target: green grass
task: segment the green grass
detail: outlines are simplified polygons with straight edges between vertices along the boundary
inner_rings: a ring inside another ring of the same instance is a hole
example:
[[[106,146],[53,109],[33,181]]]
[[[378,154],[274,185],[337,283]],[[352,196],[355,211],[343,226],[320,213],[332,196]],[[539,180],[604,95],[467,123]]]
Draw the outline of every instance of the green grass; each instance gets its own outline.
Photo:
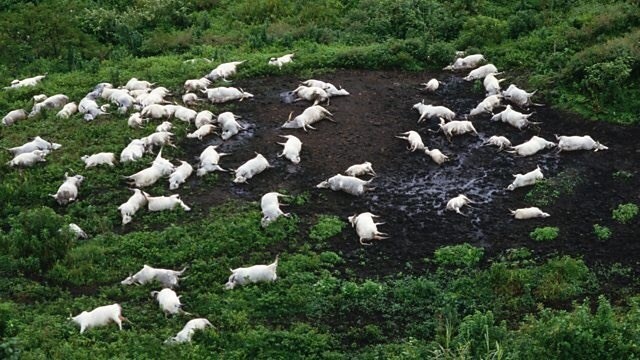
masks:
[[[625,204],[620,204],[617,208],[612,211],[612,219],[622,224],[627,224],[632,220],[638,215],[639,209],[637,205],[633,203],[629,203]]]

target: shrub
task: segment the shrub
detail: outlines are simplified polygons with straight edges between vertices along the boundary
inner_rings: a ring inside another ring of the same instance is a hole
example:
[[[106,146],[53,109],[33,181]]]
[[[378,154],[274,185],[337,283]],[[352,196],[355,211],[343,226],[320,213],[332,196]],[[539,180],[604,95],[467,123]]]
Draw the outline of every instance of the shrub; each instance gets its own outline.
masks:
[[[620,204],[617,208],[612,211],[612,218],[622,224],[626,224],[638,215],[639,210],[637,205],[633,203],[628,203],[626,204]]]
[[[593,225],[594,233],[598,239],[599,240],[603,241],[609,239],[612,234],[611,230],[608,227],[599,225],[600,224],[595,224]]]
[[[2,248],[10,255],[19,260],[25,271],[32,273],[40,273],[48,270],[59,260],[64,258],[71,246],[73,237],[68,228],[64,219],[47,206],[24,211],[10,220],[11,230],[2,240]]]
[[[557,238],[559,234],[559,227],[539,227],[532,231],[529,235],[531,239],[541,242],[544,241],[549,241],[553,240]]]
[[[332,237],[340,233],[346,225],[346,223],[336,216],[328,215],[321,215],[319,218],[317,223],[310,229],[309,236],[312,240],[319,241],[323,241]]]
[[[445,246],[440,248],[435,251],[435,262],[442,266],[469,267],[477,265],[483,257],[484,249],[473,246],[467,243],[461,245]]]

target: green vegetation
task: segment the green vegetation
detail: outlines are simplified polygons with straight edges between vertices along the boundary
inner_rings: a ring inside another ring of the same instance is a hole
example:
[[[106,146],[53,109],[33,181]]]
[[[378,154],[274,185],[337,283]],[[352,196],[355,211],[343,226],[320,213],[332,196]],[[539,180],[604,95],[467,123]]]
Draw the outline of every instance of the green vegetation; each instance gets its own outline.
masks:
[[[442,266],[467,267],[472,267],[477,265],[482,258],[484,251],[482,248],[475,247],[466,243],[461,245],[445,246],[436,250],[434,259],[436,263]]]
[[[565,170],[553,177],[537,181],[534,186],[525,196],[525,200],[529,203],[536,206],[547,206],[555,204],[558,199],[562,196],[570,196],[574,191],[575,187],[579,185],[581,177],[579,175],[576,170]]]
[[[606,241],[607,240],[611,237],[612,233],[610,229],[608,227],[599,225],[600,224],[594,224],[593,227],[594,233],[598,239],[598,240],[602,241]]]
[[[617,208],[612,211],[612,218],[622,224],[626,224],[638,215],[639,209],[637,205],[633,203],[628,203],[626,204],[620,204]]]
[[[406,273],[374,272],[398,259],[376,254],[375,246],[348,254],[330,247],[327,240],[349,230],[344,219],[331,215],[281,217],[264,230],[260,225],[261,214],[255,203],[227,199],[210,208],[195,207],[191,212],[139,212],[125,228],[115,208],[131,195],[120,179],[145,167],[153,158],[149,154],[139,163],[86,170],[79,200],[61,208],[46,194],[55,193],[64,172],[82,169],[81,155],[104,151],[119,152],[129,140],[150,134],[157,123],[130,130],[125,126],[127,115],[113,113],[108,120],[79,124],[79,118],[57,119],[54,111],[46,111],[35,119],[0,128],[0,147],[14,147],[37,135],[63,142],[63,150],[50,153],[47,162],[24,171],[0,167],[0,359],[29,359],[292,359],[305,358],[360,359],[398,358],[623,359],[640,357],[640,299],[635,295],[637,283],[630,268],[612,267],[602,279],[578,257],[555,255],[540,259],[525,247],[502,252],[466,244],[446,246],[419,255],[426,263],[405,265]],[[638,123],[640,84],[636,81],[640,66],[640,13],[637,2],[608,1],[539,1],[333,0],[318,2],[258,0],[254,1],[150,0],[49,0],[26,2],[11,0],[0,3],[0,84],[48,72],[40,86],[0,92],[2,114],[17,108],[30,108],[32,95],[64,93],[76,102],[102,80],[119,86],[132,76],[155,82],[179,95],[184,79],[200,77],[219,62],[245,59],[237,79],[284,74],[305,77],[338,68],[423,70],[438,69],[451,62],[455,51],[482,52],[514,82],[528,89],[538,89],[545,102],[592,118],[620,123]],[[187,311],[210,320],[216,327],[195,334],[191,345],[165,346],[161,343],[180,330],[189,317],[165,318],[149,295],[158,285],[122,286],[119,282],[146,263],[157,267],[190,269],[178,290]],[[123,315],[131,320],[120,333],[113,324],[78,335],[79,329],[67,320],[68,315],[116,302],[123,306]],[[276,283],[252,284],[230,291],[222,290],[230,268],[271,262],[277,253],[280,257]],[[537,184],[525,198],[533,205],[547,206],[572,193],[578,184],[579,174],[565,172]],[[183,187],[188,198],[206,197],[211,187],[229,179],[226,173],[205,175],[197,188]],[[628,224],[639,212],[636,204],[624,204],[613,211],[613,220]],[[280,70],[266,65],[266,58],[294,51],[296,61]],[[558,227],[536,228],[530,235],[536,242],[557,239]],[[609,296],[609,278],[622,275],[632,285]],[[294,208],[311,202],[307,192],[282,199]],[[74,221],[92,237],[77,241],[66,226]],[[164,148],[166,158],[186,158],[185,149]],[[611,235],[609,228],[595,224],[593,232],[602,241]],[[146,190],[155,195],[169,195],[165,181]],[[188,124],[175,123],[176,138],[184,138]],[[620,170],[614,178],[628,180],[634,174]],[[190,58],[209,58],[212,62],[183,63]],[[8,152],[0,151],[0,165],[10,160]],[[363,272],[352,268],[353,263],[367,268]]]
[[[323,241],[339,234],[342,230],[347,224],[342,220],[336,216],[328,215],[320,215],[318,218],[317,223],[310,229],[309,234],[309,238],[315,241]]]
[[[622,123],[633,123],[638,121],[636,109],[640,107],[640,83],[633,81],[640,67],[640,14],[637,3],[619,1],[603,2],[592,0],[569,1],[499,2],[442,1],[432,0],[373,1],[367,0],[343,1],[332,0],[314,4],[298,1],[284,3],[267,0],[258,0],[248,3],[225,0],[212,3],[196,0],[135,1],[49,0],[26,3],[10,1],[1,5],[0,25],[5,30],[0,36],[4,51],[0,55],[0,83],[8,84],[12,79],[44,72],[50,73],[49,82],[60,82],[69,71],[82,74],[81,78],[94,79],[101,69],[110,68],[100,80],[113,82],[137,70],[138,76],[157,81],[164,61],[171,59],[174,71],[166,67],[165,76],[173,71],[199,76],[209,64],[203,62],[190,69],[181,60],[206,57],[216,62],[238,58],[249,60],[242,77],[277,73],[277,69],[267,67],[265,59],[283,52],[296,51],[296,63],[283,71],[306,72],[310,69],[335,68],[368,68],[439,69],[451,61],[455,50],[480,51],[501,69],[506,70],[511,80],[527,88],[538,88],[547,102],[578,112],[592,118]],[[90,84],[83,80],[75,84],[84,87]],[[0,103],[13,101],[2,96]],[[154,56],[151,62],[142,59]]]
[[[539,242],[546,241],[550,241],[554,240],[558,237],[559,233],[559,227],[538,227],[529,234],[530,238],[534,240]]]

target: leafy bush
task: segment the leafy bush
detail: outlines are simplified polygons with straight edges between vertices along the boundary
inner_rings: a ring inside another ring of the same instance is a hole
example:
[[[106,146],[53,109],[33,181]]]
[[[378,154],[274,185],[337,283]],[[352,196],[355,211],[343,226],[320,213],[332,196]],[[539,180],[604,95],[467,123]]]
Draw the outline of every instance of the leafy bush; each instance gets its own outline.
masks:
[[[611,230],[608,227],[599,225],[600,224],[594,224],[593,227],[594,233],[598,239],[598,240],[603,241],[609,239],[612,234]]]
[[[559,227],[539,227],[532,231],[529,235],[531,239],[541,242],[544,241],[549,241],[553,240],[557,238],[559,234]]]
[[[309,234],[309,238],[316,241],[323,241],[335,236],[341,232],[346,225],[346,223],[342,220],[336,216],[330,215],[320,215],[317,222],[310,230]]]
[[[467,268],[472,267],[478,264],[482,258],[484,253],[484,249],[477,247],[475,247],[467,243],[459,245],[445,246],[440,248],[435,251],[434,259],[436,263],[442,266],[467,267]]]
[[[72,244],[73,237],[69,230],[63,218],[48,207],[42,207],[24,211],[10,220],[11,230],[2,238],[2,248],[19,262],[24,271],[34,274],[42,273],[48,270],[59,260],[65,257]]]
[[[620,204],[617,208],[612,211],[612,218],[622,224],[626,224],[632,220],[632,219],[638,215],[639,209],[637,205],[633,203],[628,203],[626,204]]]

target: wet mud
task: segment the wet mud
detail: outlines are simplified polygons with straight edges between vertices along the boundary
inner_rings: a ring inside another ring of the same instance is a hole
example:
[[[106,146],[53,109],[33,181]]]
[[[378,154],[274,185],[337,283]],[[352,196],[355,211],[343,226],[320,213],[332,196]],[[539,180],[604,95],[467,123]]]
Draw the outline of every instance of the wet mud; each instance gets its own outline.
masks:
[[[232,84],[253,93],[255,98],[231,105],[232,112],[242,117],[239,122],[248,128],[227,142],[212,136],[200,142],[188,138],[180,144],[192,159],[210,144],[220,144],[218,151],[232,154],[221,158],[220,167],[236,168],[260,152],[274,166],[243,184],[232,184],[232,173],[218,173],[219,179],[214,185],[197,186],[201,179],[190,179],[192,192],[181,195],[187,202],[204,211],[231,198],[257,202],[265,192],[284,190],[291,194],[310,193],[310,202],[301,206],[289,205],[285,211],[297,214],[305,224],[314,224],[319,214],[332,214],[344,219],[353,214],[368,211],[381,216],[379,230],[389,234],[390,238],[366,247],[361,246],[351,226],[330,241],[326,249],[341,253],[350,268],[363,275],[385,275],[406,270],[407,262],[418,266],[440,246],[465,243],[484,247],[489,257],[510,248],[527,247],[542,257],[557,254],[583,256],[588,263],[620,263],[637,266],[640,243],[637,219],[624,226],[611,220],[611,210],[621,203],[640,202],[640,174],[636,172],[640,163],[639,129],[589,121],[545,107],[532,108],[536,113],[531,119],[543,123],[520,131],[504,123],[491,121],[489,114],[471,119],[480,136],[465,135],[454,137],[450,143],[437,129],[437,120],[429,120],[417,125],[418,114],[411,106],[424,99],[427,104],[448,106],[462,118],[484,98],[482,88],[461,79],[466,74],[446,73],[414,73],[387,71],[339,71],[315,77],[342,86],[350,92],[350,96],[332,98],[328,110],[333,113],[337,124],[324,120],[314,125],[318,130],[280,129],[290,114],[298,115],[310,104],[304,101],[291,102],[290,93],[303,79],[287,76],[237,80]],[[547,179],[563,171],[572,171],[581,179],[573,194],[561,197],[554,205],[542,208],[552,217],[525,221],[512,219],[507,210],[531,206],[524,199],[531,187],[507,191],[514,174],[532,171],[539,165]],[[589,135],[609,147],[608,151],[595,152],[587,151],[558,153],[554,150],[544,150],[531,157],[518,157],[482,144],[492,135],[504,135],[516,146],[536,134],[554,142],[554,135]],[[372,183],[375,189],[359,197],[314,187],[320,182],[363,161],[370,161],[377,174]],[[439,149],[452,159],[440,167],[421,151],[408,152],[407,142],[394,136],[410,130],[418,131],[427,147]],[[296,135],[303,143],[300,164],[294,165],[284,158],[277,157],[285,134]],[[560,228],[560,238],[547,243],[537,243],[529,238],[529,232],[539,226],[556,226]],[[447,200],[463,193],[475,202],[472,208],[464,208],[465,217],[445,209]],[[606,242],[599,241],[592,232],[595,223],[611,227],[614,235]],[[420,84],[434,77],[444,82],[435,94],[420,92]],[[618,170],[634,174],[629,180],[614,177]],[[374,268],[370,268],[371,261],[362,262],[362,257],[379,260]]]

